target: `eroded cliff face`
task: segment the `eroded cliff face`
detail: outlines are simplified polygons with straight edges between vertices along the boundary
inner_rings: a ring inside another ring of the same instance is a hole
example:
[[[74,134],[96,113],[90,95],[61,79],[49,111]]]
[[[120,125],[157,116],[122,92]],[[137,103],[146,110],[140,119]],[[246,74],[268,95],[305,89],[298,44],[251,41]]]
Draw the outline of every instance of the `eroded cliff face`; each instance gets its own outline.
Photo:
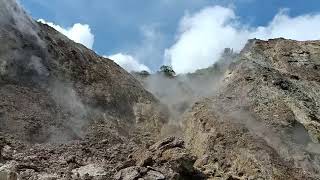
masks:
[[[198,73],[167,78],[160,74],[138,77],[149,90],[170,107],[171,114],[169,124],[162,127],[162,133],[181,136],[183,142],[174,140],[170,141],[166,140],[158,142],[167,148],[161,148],[160,153],[148,148],[142,151],[137,151],[139,156],[133,153],[131,160],[133,166],[121,170],[116,177],[122,179],[133,174],[148,179],[148,170],[139,169],[144,173],[139,173],[138,167],[145,167],[149,166],[159,170],[169,179],[186,179],[185,173],[191,179],[320,179],[320,147],[318,142],[320,89],[319,85],[320,41],[311,41],[301,42],[283,39],[274,39],[269,41],[250,40],[239,55],[234,55],[225,63],[222,58],[220,64],[199,71]],[[152,80],[156,82],[162,82],[166,89],[158,89]],[[179,159],[182,165],[173,161],[183,153],[184,158]],[[166,173],[173,169],[177,175]],[[172,168],[179,166],[179,170]]]
[[[144,82],[147,89],[154,93],[158,100],[141,85],[135,78],[109,59],[103,58],[81,45],[75,43],[48,26],[34,22],[14,0],[0,0],[0,168],[0,179],[115,179],[119,180],[154,179],[320,179],[320,110],[320,41],[301,42],[282,39],[276,39],[267,41],[251,40],[239,55],[235,54],[218,66],[198,71],[198,74],[190,74],[186,81],[177,78],[165,79],[155,76]],[[161,82],[162,87],[167,87],[165,92],[153,85]],[[174,134],[180,137],[166,137]]]
[[[79,44],[73,42],[49,26],[33,22],[14,1],[1,0],[1,22],[0,35],[1,39],[0,52],[0,71],[1,75],[0,79],[1,105],[0,115],[1,119],[1,131],[10,133],[19,138],[29,142],[66,141],[79,138],[83,138],[86,134],[86,127],[98,120],[105,121],[111,119],[124,129],[136,124],[136,119],[153,119],[152,126],[156,126],[161,124],[160,114],[156,112],[159,108],[154,108],[159,102],[148,92],[128,73],[112,61],[98,56],[92,51]],[[144,106],[149,107],[142,112]],[[141,117],[147,114],[149,117]],[[155,113],[158,117],[152,117]]]
[[[117,170],[117,166],[126,160],[127,156],[138,147],[154,142],[162,125],[166,120],[166,110],[153,95],[146,91],[136,79],[111,60],[99,56],[92,51],[81,45],[77,44],[50,27],[33,21],[14,0],[0,0],[0,153],[0,177],[11,176],[21,179],[75,178],[86,175],[81,173],[88,164],[94,175],[104,178],[112,177]]]
[[[251,40],[241,53],[239,59],[231,65],[225,74],[224,83],[215,96],[206,99],[195,104],[190,112],[185,114],[185,136],[194,154],[203,159],[197,164],[208,176],[214,179],[220,177],[226,178],[230,177],[238,179],[255,179],[259,178],[266,179],[319,179],[319,162],[320,158],[319,133],[320,114],[319,110],[320,94],[320,73],[319,69],[320,59],[320,41],[299,42],[291,40],[280,39],[268,40],[270,41]]]

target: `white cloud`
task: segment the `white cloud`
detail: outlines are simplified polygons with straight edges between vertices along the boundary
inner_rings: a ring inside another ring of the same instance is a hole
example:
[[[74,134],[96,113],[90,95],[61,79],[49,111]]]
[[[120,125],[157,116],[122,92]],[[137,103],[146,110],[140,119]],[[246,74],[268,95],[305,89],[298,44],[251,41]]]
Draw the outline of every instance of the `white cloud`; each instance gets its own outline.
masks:
[[[81,24],[79,23],[75,24],[71,27],[67,28],[64,28],[51,22],[48,22],[42,19],[37,20],[42,23],[46,24],[52,27],[58,31],[65,35],[72,40],[78,43],[80,43],[91,49],[93,45],[94,41],[94,36],[91,32],[89,25],[85,24]],[[138,62],[137,58],[136,58],[128,54],[120,53],[119,53],[112,55],[108,56],[104,56],[114,61],[123,68],[130,72],[133,71],[141,71],[145,70],[151,72],[149,68],[145,65]],[[150,32],[145,31],[147,37],[148,35],[148,38],[153,38],[154,34]],[[152,47],[149,47],[148,51],[152,51]]]
[[[150,72],[150,69],[146,66],[143,64],[139,63],[139,61],[137,59],[130,55],[126,54],[119,53],[107,57],[115,62],[123,68],[129,72],[130,72],[134,71],[139,72],[144,70]],[[105,55],[104,57],[106,57]]]
[[[253,38],[267,39],[272,38],[282,37],[290,39],[303,40],[320,39],[320,31],[316,30],[320,28],[320,14],[310,15],[306,15],[295,17],[290,17],[285,10],[280,11],[266,27],[249,27],[239,22],[236,15],[232,9],[219,6],[215,6],[213,7],[208,7],[193,15],[187,15],[181,20],[176,43],[165,51],[165,64],[171,64],[174,69],[177,73],[183,73],[192,72],[200,68],[204,68],[209,66],[216,62],[225,48],[228,47],[232,48],[237,51],[241,50],[248,39]]]
[[[213,7],[207,8],[192,16],[187,15],[181,20],[179,31],[180,31],[178,41],[169,49],[165,53],[166,58],[169,58],[169,62],[177,73],[183,73],[192,72],[200,68],[208,67],[216,61],[225,47],[231,47],[236,49],[240,49],[246,41],[246,37],[243,37],[239,31],[234,27],[231,21],[235,19],[236,17],[232,9],[217,6]]]
[[[46,22],[45,20],[41,19],[37,20],[42,23],[46,24],[52,27],[66,36],[70,39],[78,43],[82,44],[87,47],[87,48],[92,49],[94,41],[94,36],[91,32],[89,25],[85,24],[75,23],[72,27],[64,28],[51,22]]]
[[[268,26],[264,27],[258,27],[250,34],[250,38],[255,37],[262,39],[267,39],[281,37],[297,40],[311,40],[320,39],[320,31],[316,30],[320,28],[320,14],[316,14],[312,15],[308,14],[295,17],[290,17],[288,14],[288,10],[281,10],[274,18],[269,24]]]

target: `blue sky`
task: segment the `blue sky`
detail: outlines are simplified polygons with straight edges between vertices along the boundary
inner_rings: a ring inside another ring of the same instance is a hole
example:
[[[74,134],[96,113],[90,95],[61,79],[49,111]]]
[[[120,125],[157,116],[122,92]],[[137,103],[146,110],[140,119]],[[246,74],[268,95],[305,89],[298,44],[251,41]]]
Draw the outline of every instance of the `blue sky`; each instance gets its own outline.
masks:
[[[286,9],[285,16],[292,18],[308,15],[315,16],[320,13],[320,0],[310,0],[306,1],[298,0],[187,0],[106,0],[52,0],[48,1],[42,0],[20,0],[21,3],[34,19],[43,19],[65,28],[71,27],[76,23],[86,24],[90,26],[91,32],[94,36],[94,44],[92,48],[100,54],[110,56],[118,53],[132,57],[133,59],[146,66],[153,71],[157,69],[161,64],[166,63],[176,66],[187,61],[183,55],[179,55],[179,50],[187,46],[182,44],[184,35],[187,36],[185,32],[194,27],[198,27],[195,33],[190,32],[189,34],[195,34],[200,29],[204,29],[196,23],[207,17],[207,21],[214,21],[214,13],[218,11],[223,13],[223,9],[215,8],[204,12],[206,15],[201,16],[186,29],[181,31],[183,18],[190,20],[200,12],[209,7],[216,7],[216,5],[232,10],[234,17],[226,12],[226,20],[222,24],[229,23],[230,19],[233,21],[231,26],[238,31],[245,35],[244,31],[257,31],[252,29],[260,26],[267,27],[275,18],[275,16]],[[209,51],[218,54],[219,50],[211,44],[212,48],[204,51],[201,50],[202,55],[190,54],[194,58],[200,57],[210,59],[215,59],[218,57],[211,55],[203,55],[203,52]],[[212,64],[216,60],[208,60],[211,62],[200,63],[199,68]],[[178,71],[182,73],[193,71],[194,69],[187,67]],[[214,39],[220,34],[206,35],[206,37]],[[235,45],[235,49],[244,45]],[[311,37],[318,38],[318,33]],[[317,18],[313,17],[315,22],[319,22]],[[194,42],[189,38],[185,38],[190,40],[185,42]],[[257,33],[251,33],[250,38]],[[214,26],[209,25],[208,28],[214,28]],[[305,40],[305,38],[296,38],[300,40]],[[168,54],[169,60],[164,57]],[[184,58],[184,60],[178,60],[178,58]],[[301,24],[300,27],[305,26],[305,24]],[[235,36],[237,41],[239,36]],[[188,66],[193,66],[190,62]],[[181,39],[180,48],[178,47]],[[269,37],[264,34],[263,37]]]

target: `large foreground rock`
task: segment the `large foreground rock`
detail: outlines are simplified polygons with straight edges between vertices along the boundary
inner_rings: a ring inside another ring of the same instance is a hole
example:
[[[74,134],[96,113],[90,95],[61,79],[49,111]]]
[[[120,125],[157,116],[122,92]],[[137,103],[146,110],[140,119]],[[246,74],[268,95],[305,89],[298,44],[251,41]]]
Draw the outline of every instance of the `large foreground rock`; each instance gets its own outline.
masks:
[[[173,137],[168,137],[154,144],[148,148],[141,148],[130,155],[128,160],[121,166],[119,171],[114,177],[115,179],[120,180],[134,180],[140,178],[147,180],[152,180],[156,179],[160,180],[165,179],[176,180],[181,179],[205,179],[206,177],[198,170],[194,166],[196,159],[190,152],[190,151],[186,149],[184,141],[181,139]]]

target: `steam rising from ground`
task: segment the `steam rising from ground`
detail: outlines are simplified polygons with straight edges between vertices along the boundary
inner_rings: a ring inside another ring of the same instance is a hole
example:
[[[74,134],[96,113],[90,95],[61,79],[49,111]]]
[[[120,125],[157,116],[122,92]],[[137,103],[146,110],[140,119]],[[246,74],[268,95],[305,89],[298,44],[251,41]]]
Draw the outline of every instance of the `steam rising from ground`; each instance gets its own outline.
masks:
[[[71,83],[64,83],[57,81],[55,81],[51,86],[51,94],[56,103],[57,104],[61,106],[64,110],[65,112],[70,113],[70,115],[68,119],[64,122],[64,126],[73,131],[74,135],[78,138],[82,138],[85,136],[85,132],[83,130],[84,127],[88,126],[89,123],[87,119],[87,116],[89,112],[89,108],[84,105],[81,101],[73,87]]]
[[[162,128],[162,136],[166,137],[171,135],[180,136],[184,121],[184,113],[190,110],[194,103],[204,98],[215,96],[219,93],[219,89],[227,84],[223,80],[230,64],[238,60],[238,54],[225,51],[224,55],[215,64],[208,68],[200,70],[198,70],[194,73],[179,75],[175,77],[168,77],[161,73],[154,74],[142,79],[142,81],[146,89],[153,93],[161,102],[169,107],[170,115],[169,123]],[[284,160],[294,162],[296,167],[303,167],[311,172],[320,170],[318,155],[320,151],[320,145],[312,142],[307,130],[305,129],[303,125],[297,122],[291,127],[289,132],[277,132],[272,128],[267,126],[265,122],[259,120],[244,109],[238,110],[232,110],[231,107],[224,107],[222,102],[220,109],[226,109],[220,113],[222,119],[231,120],[233,123],[243,125],[254,135],[262,139],[280,155]],[[318,157],[313,159],[312,156]]]
[[[183,74],[173,77],[169,77],[161,73],[156,73],[141,79],[145,88],[157,97],[161,102],[169,107],[171,115],[171,123],[177,123],[181,119],[181,115],[189,109],[195,102],[200,100],[203,98],[212,96],[216,94],[217,90],[221,87],[223,78],[228,66],[237,59],[238,54],[234,53],[231,49],[226,49],[219,61],[215,64],[205,69],[198,70],[195,73]]]
[[[168,123],[163,126],[161,132],[161,137],[176,136],[182,136],[182,129],[184,121],[183,116],[184,113],[190,110],[194,103],[201,100],[203,98],[213,96],[222,83],[222,74],[216,74],[216,76],[195,76],[181,75],[174,78],[169,78],[162,74],[158,73],[149,76],[143,80],[144,87],[156,97],[163,104],[168,107],[169,115]]]
[[[268,27],[260,27],[253,30],[239,27],[232,21],[236,19],[234,12],[230,9],[216,6],[218,7],[207,8],[192,16],[186,16],[182,21],[180,27],[181,35],[177,42],[168,52],[171,59],[172,63],[177,63],[173,68],[179,72],[188,72],[191,65],[194,70],[204,66],[208,66],[213,64],[218,61],[216,65],[204,70],[191,74],[180,75],[174,78],[170,78],[166,77],[161,74],[155,74],[143,79],[145,87],[170,108],[173,122],[178,120],[183,113],[196,101],[202,98],[214,95],[217,89],[221,86],[224,73],[229,64],[236,59],[232,53],[230,56],[223,56],[220,61],[217,60],[225,47],[234,47],[237,51],[242,47],[245,40],[251,36],[259,36],[265,39],[269,37],[287,36],[301,40],[315,37],[320,38],[319,32],[315,31],[312,33],[303,34],[300,30],[295,33],[289,35],[285,33],[292,24],[297,24],[297,27],[304,27],[303,31],[308,31],[310,26],[316,24],[320,21],[320,15],[306,16],[301,16],[294,18],[290,18],[283,10],[277,15]],[[51,82],[50,87],[52,90],[51,94],[58,105],[62,106],[64,109],[72,114],[71,120],[67,122],[66,126],[70,127],[79,137],[83,136],[82,127],[89,123],[84,120],[88,113],[89,109],[81,101],[74,90],[72,84],[57,82]],[[44,49],[46,48],[38,36],[38,26],[25,13],[19,5],[12,0],[0,0],[0,21],[1,25],[13,25],[24,35],[33,36],[35,40],[35,44]],[[42,57],[31,55],[24,57],[28,63],[26,67],[35,71],[38,76],[49,76],[49,72],[44,63],[47,54],[42,54]],[[0,70],[0,74],[3,75],[7,73],[5,67],[8,62],[1,60]],[[211,35],[222,34],[225,33],[229,36],[229,38],[218,39],[214,42],[210,40],[216,37]],[[249,125],[253,129],[261,126],[250,121]],[[184,66],[182,62],[176,60],[181,58],[187,61]],[[139,70],[149,70],[145,67],[141,66]],[[5,33],[1,31],[0,37],[4,38]],[[317,146],[310,146],[310,150],[314,150]],[[218,49],[217,44],[223,44]],[[182,51],[188,54],[179,54]],[[199,39],[193,39],[196,35]],[[193,62],[199,64],[194,66]],[[219,26],[221,29],[214,29]],[[181,66],[181,69],[174,67]],[[199,44],[204,42],[209,44]],[[211,58],[213,54],[216,58]],[[196,54],[202,54],[200,57]],[[260,128],[254,131],[260,131]],[[242,35],[246,35],[244,39]],[[174,58],[176,54],[178,58]],[[247,117],[243,119],[251,119]],[[237,42],[237,44],[232,43]]]
[[[38,25],[29,17],[15,0],[0,0],[0,41],[1,45],[0,62],[0,82],[4,79],[14,82],[19,81],[27,85],[37,86],[44,91],[48,91],[48,95],[52,97],[55,100],[56,106],[63,108],[64,113],[68,114],[68,119],[66,119],[59,125],[55,124],[50,130],[45,129],[44,131],[52,131],[52,135],[56,136],[50,138],[55,142],[61,142],[76,137],[81,139],[84,135],[82,128],[89,123],[85,119],[89,109],[84,106],[73,87],[73,85],[69,83],[64,83],[69,80],[64,80],[64,82],[57,80],[52,80],[47,66],[47,62],[50,58],[45,44],[38,35],[39,31]],[[56,126],[61,126],[70,133],[63,132]],[[67,137],[68,134],[74,137]]]
[[[286,137],[283,133],[282,136],[277,133],[272,129],[268,127],[262,122],[258,121],[255,117],[248,112],[243,110],[244,111],[234,111],[227,116],[231,119],[245,125],[245,127],[255,135],[265,140],[269,146],[276,150],[279,155],[287,161],[294,161],[294,165],[297,167],[302,167],[311,171],[320,171],[320,160],[316,158],[312,160],[307,152],[311,154],[319,154],[320,150],[319,144],[314,144],[311,140],[306,129],[303,126],[303,125],[297,122],[291,129],[289,133],[289,137]],[[287,138],[291,138],[292,141],[288,141]]]
[[[14,0],[0,0],[0,17],[1,31],[3,27],[10,25],[14,26],[21,32],[25,32],[23,33],[28,34],[36,38],[38,42],[37,42],[40,46],[44,46],[43,42],[40,39],[37,34],[38,30],[37,26],[33,21],[25,12],[19,3]],[[1,37],[2,36],[6,34],[2,33],[0,35],[0,40],[2,40]]]

